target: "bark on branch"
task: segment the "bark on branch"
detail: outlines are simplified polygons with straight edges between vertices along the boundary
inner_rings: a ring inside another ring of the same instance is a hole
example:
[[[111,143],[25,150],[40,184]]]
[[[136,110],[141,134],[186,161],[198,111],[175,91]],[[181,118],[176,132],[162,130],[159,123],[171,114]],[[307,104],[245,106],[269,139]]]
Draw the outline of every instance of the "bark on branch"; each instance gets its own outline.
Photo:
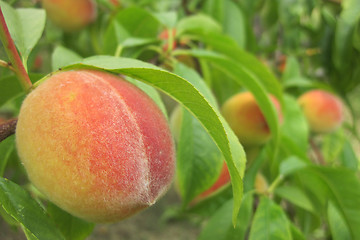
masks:
[[[11,119],[0,124],[0,143],[8,137],[14,134],[16,129],[17,119],[16,117],[15,119]]]

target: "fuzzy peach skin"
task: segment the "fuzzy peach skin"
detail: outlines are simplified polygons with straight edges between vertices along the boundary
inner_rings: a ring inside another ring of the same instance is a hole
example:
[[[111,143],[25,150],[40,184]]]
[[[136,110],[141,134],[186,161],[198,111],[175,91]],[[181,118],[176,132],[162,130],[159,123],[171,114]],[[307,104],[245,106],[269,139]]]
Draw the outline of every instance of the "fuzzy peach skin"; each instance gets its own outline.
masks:
[[[332,131],[338,128],[341,124],[343,120],[343,107],[341,102],[339,98],[332,94],[322,90],[312,90],[305,93],[299,97],[298,102],[301,107],[308,122],[310,128],[313,132],[318,133],[327,133]]]
[[[95,20],[97,15],[97,5],[95,0],[42,0],[42,5],[46,12],[49,19],[57,26],[64,30],[64,31],[71,32],[79,30],[86,26]]]
[[[267,142],[271,137],[271,133],[268,125],[266,121],[265,117],[262,113],[260,108],[257,103],[255,97],[249,92],[243,92],[233,96],[224,103],[222,107],[222,112],[224,117],[227,121],[234,132],[237,136],[240,142],[246,147],[258,146],[263,144]],[[275,106],[277,110],[280,121],[282,120],[281,108],[279,103],[274,96],[270,96],[271,99]]]
[[[18,153],[32,183],[55,204],[74,215],[92,222],[112,222],[123,219],[151,205],[168,190],[174,174],[175,160],[174,145],[166,119],[155,103],[143,92],[135,86],[115,75],[95,70],[74,70],[53,75],[27,96],[20,110],[16,133],[16,140]]]

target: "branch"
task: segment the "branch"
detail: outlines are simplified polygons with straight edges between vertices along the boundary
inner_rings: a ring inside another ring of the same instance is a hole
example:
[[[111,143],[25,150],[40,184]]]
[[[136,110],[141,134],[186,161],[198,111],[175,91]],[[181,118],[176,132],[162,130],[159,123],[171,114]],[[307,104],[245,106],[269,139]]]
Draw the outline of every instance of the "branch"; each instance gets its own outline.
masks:
[[[313,138],[310,138],[309,142],[310,142],[311,147],[316,157],[316,159],[320,165],[326,165],[326,163],[322,154],[319,148],[315,142]]]
[[[191,13],[191,12],[188,7],[188,0],[183,0],[181,1],[182,5],[182,9],[183,8],[186,15],[190,15]]]
[[[0,39],[9,58],[12,67],[13,67],[14,71],[18,78],[23,88],[26,92],[29,92],[32,86],[32,84],[23,64],[20,57],[13,40],[10,35],[1,7],[0,10]]]
[[[0,143],[8,137],[14,134],[16,129],[17,119],[18,118],[13,118],[15,119],[11,119],[5,122],[0,124]]]

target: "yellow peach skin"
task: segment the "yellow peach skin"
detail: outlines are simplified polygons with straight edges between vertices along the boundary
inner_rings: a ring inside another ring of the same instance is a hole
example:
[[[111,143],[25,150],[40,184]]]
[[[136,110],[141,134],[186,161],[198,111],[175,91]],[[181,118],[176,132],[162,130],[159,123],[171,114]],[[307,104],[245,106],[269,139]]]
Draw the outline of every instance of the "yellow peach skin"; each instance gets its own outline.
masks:
[[[113,74],[92,70],[74,70],[53,75],[27,96],[20,110],[16,133],[16,142],[19,155],[32,183],[55,204],[74,215],[89,221],[98,222],[111,222],[123,219],[153,204],[168,188],[173,178],[175,162],[174,145],[167,121],[155,103],[142,91],[128,82]]]
[[[227,121],[234,132],[237,136],[239,140],[245,147],[249,147],[258,146],[263,144],[267,142],[271,136],[271,132],[264,116],[261,111],[260,107],[258,105],[254,96],[249,92],[244,92],[235,95],[229,99],[225,102],[222,108],[222,112],[224,117]],[[279,102],[272,96],[270,97],[276,108],[278,112],[279,118],[281,122],[282,116]]]
[[[341,101],[334,95],[325,91],[321,90],[312,90],[305,93],[299,97],[298,102],[301,107],[308,122],[310,128],[313,132],[318,133],[327,133],[332,131],[338,128],[341,124],[343,120],[343,107]]]
[[[95,1],[93,0],[42,0],[42,5],[46,12],[49,19],[57,26],[64,30],[64,31],[71,32],[79,30],[86,26],[95,20],[97,15],[97,6]]]

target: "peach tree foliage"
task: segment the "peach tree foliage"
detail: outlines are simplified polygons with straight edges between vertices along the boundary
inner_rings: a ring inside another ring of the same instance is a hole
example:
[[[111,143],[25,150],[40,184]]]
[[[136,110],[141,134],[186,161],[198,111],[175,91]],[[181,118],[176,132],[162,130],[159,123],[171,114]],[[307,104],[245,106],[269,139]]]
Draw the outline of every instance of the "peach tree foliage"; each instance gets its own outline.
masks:
[[[351,96],[358,94],[360,72],[359,21],[360,3],[356,0],[344,0],[340,3],[321,4],[317,1],[291,3],[287,1],[238,1],[215,0],[201,1],[170,1],[166,4],[125,1],[117,4],[107,0],[92,1],[97,7],[96,17],[91,24],[78,31],[66,32],[46,15],[40,4],[29,1],[0,1],[0,6],[26,74],[16,71],[18,65],[7,51],[2,29],[0,59],[0,119],[18,117],[20,107],[31,86],[35,89],[54,74],[79,69],[99,70],[122,75],[128,81],[140,88],[152,98],[166,116],[170,116],[175,103],[181,106],[182,117],[178,124],[176,175],[173,186],[178,189],[182,202],[175,210],[170,208],[163,215],[174,220],[196,218],[203,222],[198,239],[308,239],[320,234],[323,238],[344,239],[360,239],[360,185],[358,175],[358,158],[351,144],[360,144],[356,125],[359,101],[353,101]],[[49,201],[29,182],[18,157],[14,135],[0,142],[0,216],[11,226],[20,226],[28,239],[84,239],[92,233],[95,224],[73,216]],[[221,107],[231,96],[248,90],[255,98],[272,136],[264,145],[244,149],[222,114]],[[310,89],[321,89],[338,96],[351,114],[340,127],[327,134],[317,135],[310,130],[304,113],[296,98]],[[231,178],[231,184],[200,201],[195,201],[201,193],[212,187],[221,174],[224,160],[227,165]],[[281,104],[282,120],[278,117],[277,109],[270,96],[274,96]],[[263,190],[256,189],[256,177],[262,175]],[[279,68],[278,54],[285,55],[285,68]],[[168,38],[159,36],[165,29],[175,33]],[[257,38],[256,31],[261,31],[261,37]],[[31,82],[20,79],[28,76]],[[280,45],[277,35],[282,34]],[[35,64],[40,58],[42,65]],[[253,28],[254,17],[257,25]],[[183,59],[191,59],[191,64]]]

